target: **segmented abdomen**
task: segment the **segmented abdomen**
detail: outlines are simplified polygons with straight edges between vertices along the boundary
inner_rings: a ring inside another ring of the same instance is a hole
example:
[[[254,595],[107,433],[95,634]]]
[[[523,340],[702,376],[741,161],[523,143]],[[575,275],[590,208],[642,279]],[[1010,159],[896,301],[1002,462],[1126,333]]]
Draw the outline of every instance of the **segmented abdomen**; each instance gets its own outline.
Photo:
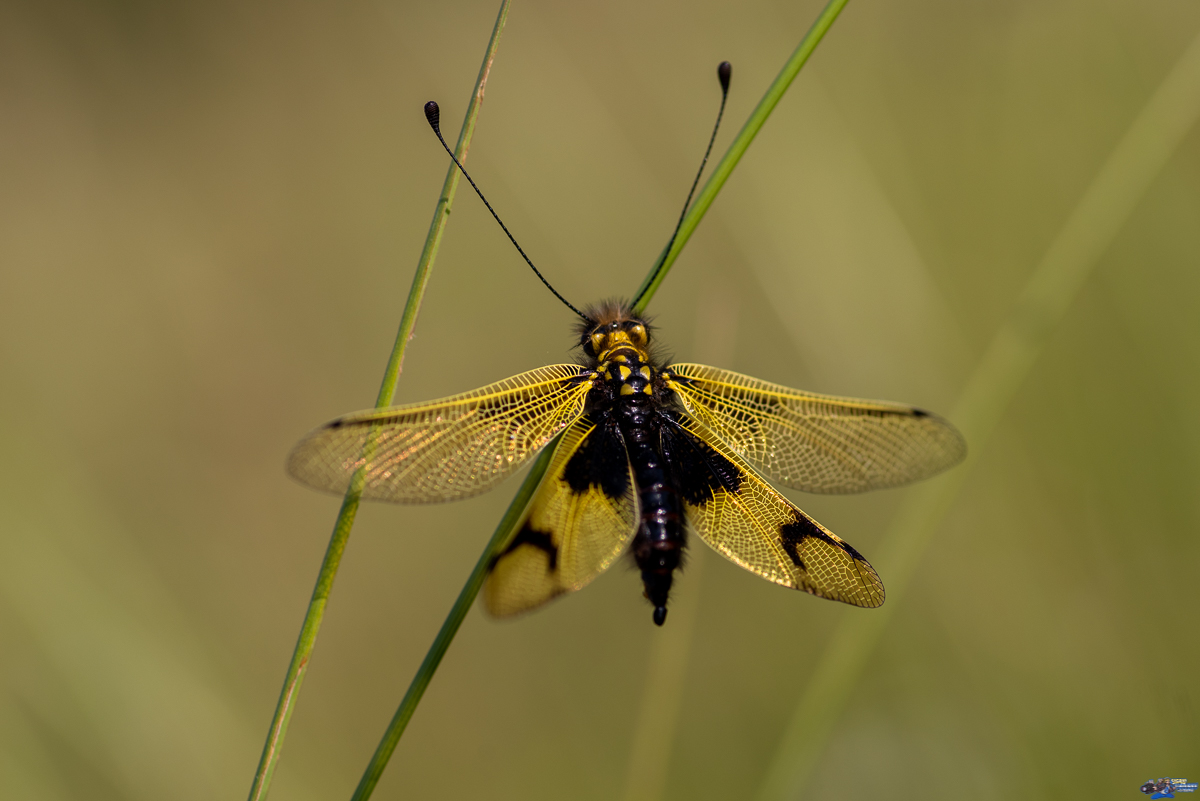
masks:
[[[643,579],[646,597],[654,606],[654,622],[660,626],[665,620],[667,603],[674,570],[680,566],[686,541],[682,506],[679,495],[672,483],[662,455],[655,410],[651,398],[636,396],[620,404],[618,415],[638,489],[641,509],[641,520],[631,548]]]

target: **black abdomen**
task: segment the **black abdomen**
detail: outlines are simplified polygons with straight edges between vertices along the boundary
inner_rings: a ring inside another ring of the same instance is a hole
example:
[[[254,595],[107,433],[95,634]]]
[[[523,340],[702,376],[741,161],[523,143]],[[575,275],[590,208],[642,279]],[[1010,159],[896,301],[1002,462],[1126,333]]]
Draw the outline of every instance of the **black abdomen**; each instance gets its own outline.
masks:
[[[654,606],[653,622],[661,626],[666,618],[668,598],[674,570],[680,566],[686,541],[681,500],[671,480],[662,455],[656,413],[652,397],[640,394],[636,396],[623,398],[618,404],[617,416],[626,443],[640,498],[641,520],[632,545],[632,551],[642,576],[646,597]]]

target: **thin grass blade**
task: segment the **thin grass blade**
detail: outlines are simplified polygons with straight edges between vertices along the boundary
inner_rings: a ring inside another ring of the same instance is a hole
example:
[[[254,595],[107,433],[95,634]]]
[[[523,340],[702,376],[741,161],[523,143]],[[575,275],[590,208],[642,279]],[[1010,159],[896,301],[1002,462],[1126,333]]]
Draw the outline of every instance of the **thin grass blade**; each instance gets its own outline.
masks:
[[[559,434],[541,451],[530,472],[514,497],[473,569],[404,696],[352,797],[353,801],[365,801],[373,792],[416,708],[482,586],[494,554],[498,553],[508,540],[546,471],[562,434]]]
[[[659,258],[633,296],[641,298],[633,310],[635,314],[642,314],[683,248],[761,128],[849,0],[830,0],[787,61],[731,144],[688,211],[672,244]]]
[[[278,762],[290,719],[305,675],[333,583],[353,525],[360,501],[361,476],[356,475],[344,497],[304,620],[270,727],[249,796],[250,801],[265,799]],[[407,346],[415,326],[420,307],[445,230],[460,177],[458,169],[451,162],[435,210],[377,398],[376,409],[391,405]],[[481,106],[487,81],[507,15],[510,0],[503,0],[465,116],[455,150],[458,161],[465,161]]]
[[[509,538],[522,510],[544,474],[552,447],[547,447],[520,488],[517,496],[486,547],[425,658],[365,772],[353,797],[354,801],[364,801],[369,798],[439,663],[481,587],[491,558]],[[643,311],[682,248],[702,218],[745,151],[795,77],[848,0],[831,0],[778,75],[715,170],[686,216],[674,244],[652,267],[638,292],[645,290],[635,312]]]

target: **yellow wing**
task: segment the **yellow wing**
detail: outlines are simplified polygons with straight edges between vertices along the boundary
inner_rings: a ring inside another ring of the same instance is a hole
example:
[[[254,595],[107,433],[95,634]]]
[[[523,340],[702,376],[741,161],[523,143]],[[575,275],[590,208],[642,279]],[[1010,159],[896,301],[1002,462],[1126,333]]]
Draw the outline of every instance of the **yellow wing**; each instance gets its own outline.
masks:
[[[771,581],[822,597],[862,607],[878,607],[885,601],[883,584],[869,563],[857,551],[797,508],[756,474],[751,467],[702,425],[685,415],[667,412],[662,430],[663,453],[683,498],[686,515],[694,531],[708,544],[735,563]]]
[[[532,609],[564,593],[581,589],[612,564],[635,534],[639,520],[639,501],[624,441],[615,423],[607,419],[596,422],[586,415],[569,428],[559,443],[547,472],[514,534],[490,568],[483,592],[485,606],[492,615],[505,617]]]
[[[362,497],[402,503],[429,503],[465,498],[484,492],[519,468],[547,442],[580,417],[595,375],[580,366],[563,364],[542,367],[463,394],[429,402],[354,413],[334,420],[309,434],[291,451],[286,468],[291,475],[311,487],[344,494],[356,472],[361,469]]]
[[[798,391],[725,370],[697,364],[673,364],[666,372],[667,384],[676,393],[685,409],[745,460],[786,486],[817,493],[849,493],[900,485],[934,475],[960,462],[966,455],[966,442],[951,424],[935,415],[904,404],[833,397]]]

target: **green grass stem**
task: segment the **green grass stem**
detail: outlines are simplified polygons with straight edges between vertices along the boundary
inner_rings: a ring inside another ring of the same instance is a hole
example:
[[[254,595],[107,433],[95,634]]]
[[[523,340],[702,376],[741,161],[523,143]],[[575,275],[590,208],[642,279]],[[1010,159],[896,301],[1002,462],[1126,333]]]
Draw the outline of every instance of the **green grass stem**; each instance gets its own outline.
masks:
[[[541,451],[530,472],[514,497],[473,569],[404,696],[353,795],[353,801],[363,801],[370,797],[418,704],[482,586],[493,557],[507,541],[534,493],[549,464],[555,448],[562,434],[559,434]]]
[[[884,537],[876,564],[887,581],[888,603],[869,614],[846,613],[832,636],[802,694],[757,794],[758,801],[779,801],[800,798],[867,663],[903,598],[927,548],[1051,334],[1066,313],[1098,261],[1129,218],[1156,176],[1200,117],[1200,40],[1198,36],[1147,102],[1096,175],[1033,272],[1008,319],[1000,326],[967,382],[950,417],[960,428],[972,448],[967,462],[949,474],[910,491]]]
[[[492,558],[507,541],[549,464],[550,444],[543,452],[520,487],[517,494],[480,557],[411,683],[371,760],[353,796],[354,801],[365,801],[372,793],[426,688],[479,591]],[[701,220],[741,157],[780,99],[848,0],[831,0],[769,88],[712,174],[686,216],[673,246],[656,261],[638,291],[646,290],[635,312],[644,310],[684,245]]]
[[[335,577],[351,531],[360,502],[361,476],[356,476],[348,489],[340,508],[276,707],[249,796],[250,801],[260,801],[266,798],[287,730],[315,643]],[[444,233],[460,178],[459,170],[451,163],[449,167],[412,283],[395,342],[387,364],[375,405],[379,409],[391,405],[408,343],[414,329],[421,304]],[[509,0],[503,0],[464,119],[455,150],[459,161],[465,161],[481,106],[488,78],[508,12]]]
[[[849,0],[830,0],[815,21],[769,87],[717,165],[684,218],[677,236],[669,248],[663,252],[634,295],[645,292],[633,310],[635,314],[643,313],[680,253],[753,140],[799,72]]]

